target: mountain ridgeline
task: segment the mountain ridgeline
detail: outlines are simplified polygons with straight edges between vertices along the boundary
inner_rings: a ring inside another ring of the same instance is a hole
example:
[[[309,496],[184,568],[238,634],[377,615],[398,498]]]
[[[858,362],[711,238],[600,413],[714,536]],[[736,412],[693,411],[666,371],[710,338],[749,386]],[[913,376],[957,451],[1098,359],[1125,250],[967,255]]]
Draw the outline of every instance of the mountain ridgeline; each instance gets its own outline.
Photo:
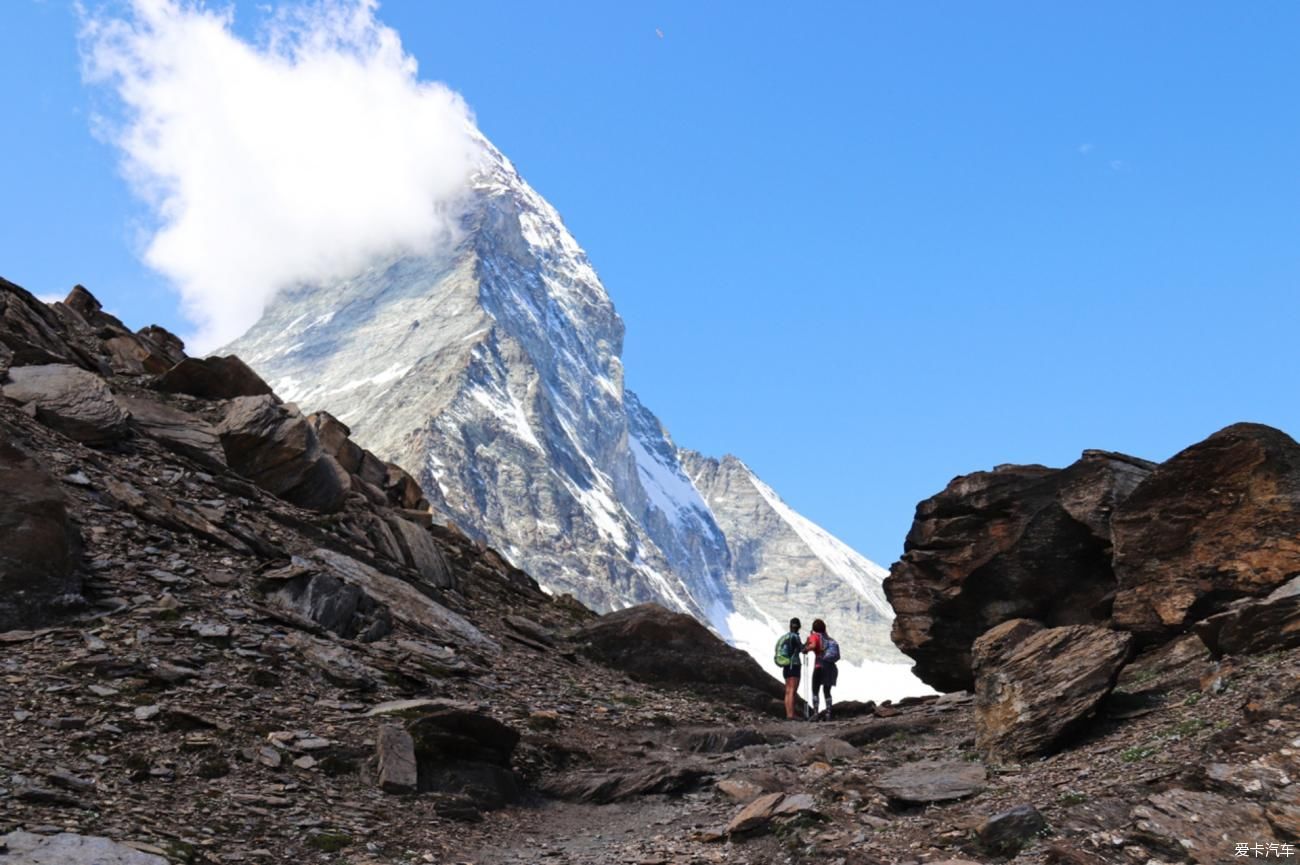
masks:
[[[716,460],[679,448],[654,414],[625,386],[621,354],[624,325],[594,270],[554,209],[523,180],[505,157],[485,142],[485,163],[473,182],[457,243],[432,254],[394,256],[333,284],[302,286],[279,295],[249,332],[229,347],[262,374],[281,395],[308,410],[333,413],[368,449],[412,471],[437,512],[471,535],[499,548],[553,592],[567,592],[600,611],[654,601],[695,616],[767,664],[773,640],[791,614],[825,617],[854,661],[905,662],[888,638],[892,614],[880,587],[886,572],[792,510],[739,459]]]

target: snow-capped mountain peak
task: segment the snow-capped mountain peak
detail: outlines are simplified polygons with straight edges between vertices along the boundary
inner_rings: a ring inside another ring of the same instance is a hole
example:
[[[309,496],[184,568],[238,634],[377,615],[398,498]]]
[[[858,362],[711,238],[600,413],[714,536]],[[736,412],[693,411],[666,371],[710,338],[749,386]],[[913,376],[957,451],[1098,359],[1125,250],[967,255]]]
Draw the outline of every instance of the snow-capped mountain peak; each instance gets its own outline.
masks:
[[[770,629],[773,642],[790,614],[826,618],[846,646],[858,647],[859,657],[902,662],[887,637],[891,614],[879,586],[885,572],[790,508],[737,459],[712,460],[677,447],[658,418],[625,388],[621,353],[624,326],[587,256],[550,204],[534,191],[500,152],[485,142],[482,169],[473,184],[454,249],[394,256],[336,284],[299,287],[278,297],[251,331],[231,346],[282,393],[308,410],[326,409],[352,427],[353,439],[416,474],[439,515],[495,545],[552,591],[568,592],[603,611],[651,600],[691,613],[755,653],[770,667],[770,644],[757,631]]]

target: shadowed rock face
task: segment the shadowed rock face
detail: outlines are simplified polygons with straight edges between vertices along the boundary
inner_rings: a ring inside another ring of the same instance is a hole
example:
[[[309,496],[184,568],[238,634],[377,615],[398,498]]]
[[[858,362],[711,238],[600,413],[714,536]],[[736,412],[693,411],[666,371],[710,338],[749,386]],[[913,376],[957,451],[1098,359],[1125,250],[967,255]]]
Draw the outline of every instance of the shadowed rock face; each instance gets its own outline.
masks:
[[[1232,425],[1167,460],[1117,509],[1113,521],[1115,544],[1115,571],[1119,585],[1114,607],[1115,625],[1151,641],[1224,609],[1234,599],[1266,594],[1300,572],[1300,444],[1279,430],[1256,424]]]
[[[1116,584],[1111,565],[1110,513],[1152,472],[1153,463],[1116,453],[1089,451],[1063,471],[1040,466],[1007,466],[954,479],[943,492],[919,504],[902,559],[894,564],[883,588],[897,615],[891,633],[896,644],[917,662],[914,671],[926,683],[942,691],[971,688],[971,645],[980,634],[999,623],[1018,618],[1031,618],[1050,626],[1107,622]]]
[[[62,491],[57,481],[24,453],[6,441],[9,432],[0,426],[0,632],[42,624],[53,613],[59,598],[76,595],[80,589],[80,580],[76,573],[80,544],[77,530],[69,520]]]
[[[249,396],[272,395],[272,389],[238,357],[231,355],[222,357],[198,358],[185,358],[165,372],[156,383],[157,389],[170,393],[182,393],[209,399],[226,399]]]
[[[520,792],[517,779],[511,768],[511,758],[520,738],[517,732],[503,723],[476,711],[449,707],[436,710],[411,722],[407,728],[412,738],[419,790],[457,794],[466,797],[477,808],[499,808],[519,798]]]
[[[1261,600],[1243,600],[1235,602],[1228,610],[1196,623],[1195,631],[1200,640],[1215,657],[1231,654],[1248,654],[1300,646],[1300,577],[1296,577]]]
[[[749,655],[726,644],[694,618],[667,610],[655,604],[644,604],[602,616],[579,631],[574,637],[589,657],[626,672],[643,681],[673,684],[702,685],[732,692],[744,702],[760,706],[783,695],[781,685],[763,671]]]

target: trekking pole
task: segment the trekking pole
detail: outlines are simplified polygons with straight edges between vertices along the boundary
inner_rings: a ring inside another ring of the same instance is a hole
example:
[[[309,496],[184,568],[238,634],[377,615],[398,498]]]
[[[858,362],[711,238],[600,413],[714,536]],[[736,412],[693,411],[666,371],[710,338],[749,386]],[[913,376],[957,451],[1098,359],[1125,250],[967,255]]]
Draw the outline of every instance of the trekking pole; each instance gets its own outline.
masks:
[[[811,720],[813,716],[812,704],[811,700],[812,694],[812,676],[810,672],[807,677],[800,677],[806,679],[807,687],[805,690],[805,720]],[[803,664],[801,671],[808,666]]]

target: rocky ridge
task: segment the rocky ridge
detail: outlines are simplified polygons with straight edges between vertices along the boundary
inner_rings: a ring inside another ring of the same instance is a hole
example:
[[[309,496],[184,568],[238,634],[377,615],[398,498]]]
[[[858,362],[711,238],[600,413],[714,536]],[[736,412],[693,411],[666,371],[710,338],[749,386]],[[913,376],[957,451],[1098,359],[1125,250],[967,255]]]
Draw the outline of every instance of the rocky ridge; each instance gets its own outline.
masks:
[[[1124,545],[1129,575],[1115,592],[1197,591],[1178,625],[1127,632],[1115,617],[1071,623],[1062,610],[1049,622],[1022,615],[982,628],[942,617],[966,608],[990,619],[999,599],[976,581],[978,603],[932,609],[930,620],[976,630],[971,645],[950,648],[948,675],[970,675],[976,690],[874,705],[839,704],[833,722],[779,721],[768,675],[690,618],[650,605],[599,618],[570,598],[549,596],[489,548],[437,523],[408,474],[357,447],[334,418],[303,415],[250,380],[221,396],[160,390],[160,381],[184,360],[180,343],[155,327],[134,333],[101,312],[83,290],[50,307],[10,283],[0,283],[0,617],[0,865],[344,861],[359,865],[434,863],[921,863],[960,862],[1089,863],[1210,862],[1294,854],[1300,835],[1300,749],[1297,579],[1264,534],[1284,521],[1249,518],[1250,507],[1287,514],[1286,461],[1258,455],[1297,446],[1273,429],[1236,426],[1191,450],[1225,496],[1169,530],[1212,538],[1224,564],[1196,583],[1140,557],[1142,548],[1177,562],[1178,544]],[[1114,525],[1137,494],[1118,495],[1106,456],[1094,486],[1042,481],[1052,470],[1031,469],[1027,502],[999,493],[1001,519],[1046,512],[1039,526],[1065,528],[1061,557],[1102,544],[1100,512]],[[942,513],[962,512],[944,531],[978,532],[983,483],[966,506],[952,498]],[[1001,573],[1031,579],[1014,546],[1000,542]],[[942,595],[971,582],[954,564],[924,572],[950,580]],[[1050,535],[1028,531],[1035,561],[1052,564]],[[1273,562],[1272,589],[1233,562]],[[12,372],[59,365],[11,392]],[[1194,494],[1158,508],[1176,517],[1202,499]],[[110,436],[80,421],[108,417]]]

